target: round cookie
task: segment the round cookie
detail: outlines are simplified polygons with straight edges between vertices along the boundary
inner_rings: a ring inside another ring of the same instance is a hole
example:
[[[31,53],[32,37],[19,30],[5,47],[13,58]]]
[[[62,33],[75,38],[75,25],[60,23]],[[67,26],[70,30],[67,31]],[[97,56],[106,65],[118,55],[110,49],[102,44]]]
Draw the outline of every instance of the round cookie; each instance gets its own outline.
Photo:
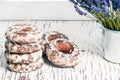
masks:
[[[59,38],[68,39],[68,37],[62,33],[55,31],[49,31],[43,34],[43,38],[44,42],[43,43],[45,46],[46,49],[46,45],[50,43],[51,41],[56,39]],[[46,55],[46,50],[45,48],[43,56],[44,55]]]
[[[39,60],[33,63],[21,64],[8,63],[7,66],[9,70],[16,72],[28,72],[33,71],[41,67],[42,67],[43,63],[43,59],[41,57]]]
[[[68,37],[62,33],[60,33],[56,31],[49,31],[43,34],[43,39],[45,40],[45,44],[49,43],[53,40],[54,40],[58,38],[68,39]]]
[[[5,34],[6,38],[11,41],[17,43],[28,43],[35,42],[39,40],[41,38],[42,34],[41,30],[39,28],[29,24],[17,24],[15,25],[14,25],[8,28]]]
[[[7,51],[13,53],[22,54],[31,53],[42,49],[43,51],[44,47],[41,40],[35,43],[23,44],[18,44],[8,41],[6,41],[5,46]]]
[[[36,61],[42,57],[42,52],[44,51],[40,50],[39,51],[28,54],[16,54],[15,52],[15,54],[7,52],[6,50],[5,52],[5,56],[8,62],[11,63],[31,63]]]
[[[47,44],[46,51],[48,53],[46,53],[49,60],[54,64],[61,67],[71,67],[77,65],[80,61],[80,51],[78,47],[73,43],[72,43],[65,39],[58,39],[60,38],[57,39],[53,41],[48,45]]]

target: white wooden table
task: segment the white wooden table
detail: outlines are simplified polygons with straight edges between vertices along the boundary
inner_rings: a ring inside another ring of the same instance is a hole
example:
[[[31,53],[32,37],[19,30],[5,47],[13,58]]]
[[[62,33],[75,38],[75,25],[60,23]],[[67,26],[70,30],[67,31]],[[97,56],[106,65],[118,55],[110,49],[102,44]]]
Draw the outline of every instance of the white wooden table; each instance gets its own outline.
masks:
[[[4,57],[4,52],[1,52],[2,56],[0,58],[0,80],[120,80],[120,66],[119,64],[115,64],[108,62],[102,58],[99,54],[101,54],[100,50],[93,44],[91,42],[89,39],[88,35],[90,30],[93,28],[97,27],[97,23],[94,21],[30,21],[30,23],[35,24],[35,25],[40,27],[43,31],[53,31],[53,30],[61,32],[65,34],[73,41],[78,45],[82,52],[80,57],[81,61],[78,65],[72,68],[60,68],[56,67],[47,60],[45,56],[44,59],[45,61],[43,67],[35,71],[28,73],[20,73],[10,72],[6,67],[6,61]],[[8,26],[18,23],[23,23],[27,21],[0,21],[0,31],[1,35],[4,35],[5,32]],[[95,35],[93,39],[97,39],[102,37],[101,36],[102,31],[100,30],[95,32]],[[5,37],[3,36],[2,39],[3,40],[5,41]],[[4,49],[0,49],[1,50],[5,51],[4,50]],[[2,44],[4,44],[3,42]]]

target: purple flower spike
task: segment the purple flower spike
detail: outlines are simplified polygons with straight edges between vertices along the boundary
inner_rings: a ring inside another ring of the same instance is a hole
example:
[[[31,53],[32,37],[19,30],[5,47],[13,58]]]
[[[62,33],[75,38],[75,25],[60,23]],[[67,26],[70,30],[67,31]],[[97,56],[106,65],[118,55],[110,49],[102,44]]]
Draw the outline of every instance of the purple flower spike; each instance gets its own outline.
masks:
[[[97,6],[92,6],[91,9],[96,12],[104,12],[106,11],[102,8],[96,7]]]
[[[106,0],[102,0],[102,2],[101,2],[103,6],[106,6],[104,7],[108,6],[108,4]]]
[[[118,9],[120,9],[120,0],[118,0]]]
[[[85,13],[79,9],[77,5],[74,5],[75,8],[77,12],[81,15],[86,15],[86,13]]]

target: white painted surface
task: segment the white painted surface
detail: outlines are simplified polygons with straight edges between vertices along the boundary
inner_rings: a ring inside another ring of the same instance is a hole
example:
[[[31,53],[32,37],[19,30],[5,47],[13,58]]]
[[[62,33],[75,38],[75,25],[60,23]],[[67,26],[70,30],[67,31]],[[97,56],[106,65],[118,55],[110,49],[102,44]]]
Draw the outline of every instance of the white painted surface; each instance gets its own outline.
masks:
[[[32,2],[0,2],[0,20],[91,20],[88,17],[82,16],[78,14],[75,10],[74,6],[72,5],[74,4],[68,1],[46,1],[38,2],[34,2],[30,1]]]
[[[55,30],[63,33],[66,35],[73,41],[78,45],[82,52],[81,53],[81,58],[80,56],[81,61],[78,65],[73,68],[59,68],[50,63],[44,56],[45,62],[43,66],[43,67],[35,71],[28,73],[20,73],[10,72],[6,67],[6,61],[4,57],[4,53],[2,53],[2,57],[0,59],[0,80],[119,80],[120,78],[120,64],[115,64],[108,62],[102,58],[99,54],[101,54],[100,50],[95,47],[91,42],[88,35],[90,30],[99,25],[94,21],[32,21],[29,23],[35,24],[35,25],[40,27],[44,31],[51,31]],[[14,24],[19,23],[23,23],[27,21],[1,21],[0,24],[1,34],[4,35],[5,32],[7,27]],[[101,37],[102,31],[96,31],[93,37],[98,40]],[[5,42],[5,37],[4,36],[2,38]]]

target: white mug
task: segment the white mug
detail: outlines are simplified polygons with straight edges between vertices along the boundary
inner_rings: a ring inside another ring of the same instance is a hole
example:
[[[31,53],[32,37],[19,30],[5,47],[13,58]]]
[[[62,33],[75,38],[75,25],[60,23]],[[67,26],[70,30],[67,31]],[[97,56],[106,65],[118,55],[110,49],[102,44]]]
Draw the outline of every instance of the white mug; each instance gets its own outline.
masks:
[[[103,35],[102,40],[103,38],[102,42],[103,40],[102,45],[102,46],[99,45],[97,41],[95,41],[92,39],[91,38],[92,33],[93,35],[93,31],[96,31],[95,30],[94,28],[94,30],[93,29],[90,33],[90,37],[89,35],[90,38],[96,46],[104,53],[103,57],[108,61],[115,63],[120,63],[120,31],[109,30],[109,29],[103,27],[99,27],[95,29],[100,29],[104,30],[103,31]]]

